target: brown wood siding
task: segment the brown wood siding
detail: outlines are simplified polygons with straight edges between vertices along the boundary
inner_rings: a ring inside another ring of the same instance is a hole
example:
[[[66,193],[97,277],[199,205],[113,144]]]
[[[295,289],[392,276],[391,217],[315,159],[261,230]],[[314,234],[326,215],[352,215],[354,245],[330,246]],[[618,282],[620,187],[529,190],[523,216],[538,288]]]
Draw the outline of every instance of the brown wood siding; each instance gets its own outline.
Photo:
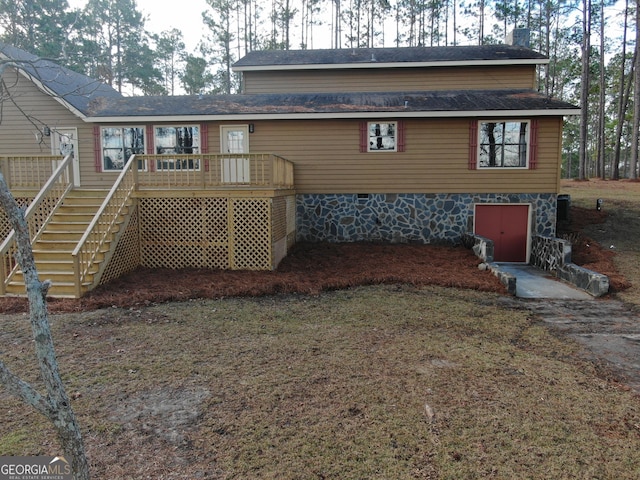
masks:
[[[79,135],[79,150],[81,162],[80,163],[81,186],[87,188],[111,188],[117,176],[111,177],[105,177],[104,174],[96,171],[95,160],[95,149],[92,124],[84,124],[78,129]]]
[[[1,149],[0,154],[7,155],[51,155],[51,137],[41,136],[42,129],[45,125],[51,128],[79,127],[83,122],[53,98],[43,93],[32,83],[17,73],[9,72],[3,76],[11,99],[2,101],[2,128],[0,128],[0,141]]]
[[[79,137],[78,152],[81,168],[81,181],[83,185],[91,186],[96,184],[96,175],[94,165],[94,151],[92,131],[92,125],[86,123],[55,99],[39,90],[33,83],[15,72],[8,72],[4,77],[11,96],[11,101],[4,100],[2,107],[2,128],[0,128],[0,155],[52,155],[51,143],[53,136],[41,136],[43,126],[48,126],[51,130],[69,128],[77,128]]]
[[[518,88],[527,89],[535,88],[536,72],[535,66],[526,65],[522,66],[474,67],[401,68],[387,69],[315,70],[244,72],[244,93],[250,94],[267,93],[280,93],[370,91],[403,91]]]
[[[535,170],[522,169],[496,170],[468,170],[469,139],[469,119],[406,120],[406,151],[402,153],[359,153],[359,120],[255,122],[255,133],[250,135],[250,149],[255,152],[274,152],[293,162],[296,193],[429,193],[558,193],[558,184],[560,120],[542,118],[539,122],[538,164]],[[217,131],[213,124],[209,131]]]

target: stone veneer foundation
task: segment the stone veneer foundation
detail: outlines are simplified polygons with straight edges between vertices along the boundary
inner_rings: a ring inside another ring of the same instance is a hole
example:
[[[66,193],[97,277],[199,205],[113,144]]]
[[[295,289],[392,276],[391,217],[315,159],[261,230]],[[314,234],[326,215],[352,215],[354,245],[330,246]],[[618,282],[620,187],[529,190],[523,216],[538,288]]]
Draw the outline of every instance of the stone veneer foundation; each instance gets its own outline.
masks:
[[[503,204],[530,204],[532,208],[532,235],[555,236],[557,202],[555,194],[304,194],[298,194],[296,202],[297,241],[328,242],[378,241],[396,243],[460,243],[464,234],[473,231],[473,219],[474,205],[480,203]]]

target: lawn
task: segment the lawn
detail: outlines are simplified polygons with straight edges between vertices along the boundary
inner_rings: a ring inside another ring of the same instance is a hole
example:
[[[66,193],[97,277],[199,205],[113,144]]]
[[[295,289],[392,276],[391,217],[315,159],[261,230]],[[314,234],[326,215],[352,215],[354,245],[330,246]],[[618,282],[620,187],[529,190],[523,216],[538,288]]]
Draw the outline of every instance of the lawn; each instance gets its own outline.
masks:
[[[500,295],[454,289],[400,285],[359,287],[312,296],[294,295],[253,298],[191,301],[124,310],[116,308],[54,317],[53,328],[62,369],[85,435],[94,478],[369,478],[392,479],[427,478],[637,478],[640,471],[640,402],[625,387],[600,377],[597,366],[580,360],[577,347],[556,337],[525,311],[508,307]],[[13,455],[57,454],[56,443],[46,422],[16,401],[2,397],[0,451]],[[12,347],[4,353],[16,370],[24,371],[31,363],[32,345],[24,316],[14,314],[4,320],[3,343]]]
[[[307,293],[192,299],[165,303],[149,302],[52,315],[52,327],[62,371],[83,431],[94,479],[267,479],[562,478],[640,478],[640,402],[637,395],[608,375],[604,366],[584,360],[579,346],[555,334],[518,302],[481,282],[469,288],[454,288],[418,281],[404,282],[380,274],[378,284],[369,278],[364,286],[335,285]],[[5,455],[55,455],[61,453],[52,430],[39,415],[0,391],[0,452]],[[3,360],[34,382],[33,347],[25,313],[4,314],[1,335]],[[573,204],[591,204],[591,194],[571,190]],[[487,272],[459,267],[467,275],[483,275]],[[607,221],[592,230],[608,232]],[[634,298],[633,286],[623,294]]]

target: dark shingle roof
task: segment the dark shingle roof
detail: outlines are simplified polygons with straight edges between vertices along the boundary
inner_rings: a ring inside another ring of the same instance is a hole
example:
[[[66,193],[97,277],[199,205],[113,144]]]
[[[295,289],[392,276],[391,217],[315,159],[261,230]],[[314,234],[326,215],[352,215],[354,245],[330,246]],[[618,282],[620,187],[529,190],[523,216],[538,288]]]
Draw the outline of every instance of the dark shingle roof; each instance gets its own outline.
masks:
[[[552,115],[554,111],[561,111],[558,115],[566,114],[568,110],[575,111],[576,107],[568,103],[552,99],[531,90],[466,90],[460,91],[322,93],[272,94],[193,96],[161,96],[129,97],[118,100],[101,101],[93,104],[90,114],[93,118],[119,117],[162,117],[191,116],[195,118],[209,116],[231,116],[246,117],[251,115],[292,116],[303,116],[319,114],[331,114],[337,117],[346,114],[362,113],[368,116],[372,113],[395,112],[399,115],[415,116],[423,113],[425,117],[440,112],[458,112],[462,115],[469,112],[514,111],[542,111]]]
[[[526,47],[507,45],[486,45],[481,46],[381,48],[363,49],[275,50],[255,51],[249,53],[233,65],[233,69],[238,71],[255,68],[307,66],[320,65],[326,66],[330,65],[339,66],[365,64],[369,65],[394,63],[399,64],[452,62],[501,61],[530,61],[535,64],[546,61],[547,57]]]
[[[58,65],[52,61],[40,58],[18,48],[0,43],[0,58],[12,63],[14,67],[29,75],[36,83],[40,84],[57,98],[70,105],[81,113],[86,115],[91,102],[102,97],[106,99],[118,99],[123,97],[119,92],[102,82]]]

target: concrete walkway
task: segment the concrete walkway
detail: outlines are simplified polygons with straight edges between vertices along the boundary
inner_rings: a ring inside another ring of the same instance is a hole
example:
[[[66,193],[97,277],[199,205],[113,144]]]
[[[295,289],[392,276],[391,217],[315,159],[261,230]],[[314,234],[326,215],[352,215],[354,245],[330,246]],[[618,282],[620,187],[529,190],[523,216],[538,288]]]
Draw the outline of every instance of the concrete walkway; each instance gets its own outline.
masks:
[[[605,378],[623,383],[630,387],[635,393],[640,394],[640,313],[630,306],[610,298],[595,298],[586,292],[559,280],[536,268],[522,264],[499,263],[491,265],[493,269],[514,276],[516,280],[516,297],[504,297],[505,303],[529,310],[551,328],[558,331],[582,345],[586,358],[607,367],[601,372]]]
[[[522,298],[540,298],[553,299],[576,300],[592,300],[593,298],[590,294],[567,283],[550,276],[548,273],[526,264],[504,263],[495,263],[491,266],[502,272],[512,275],[516,278],[516,296]]]

